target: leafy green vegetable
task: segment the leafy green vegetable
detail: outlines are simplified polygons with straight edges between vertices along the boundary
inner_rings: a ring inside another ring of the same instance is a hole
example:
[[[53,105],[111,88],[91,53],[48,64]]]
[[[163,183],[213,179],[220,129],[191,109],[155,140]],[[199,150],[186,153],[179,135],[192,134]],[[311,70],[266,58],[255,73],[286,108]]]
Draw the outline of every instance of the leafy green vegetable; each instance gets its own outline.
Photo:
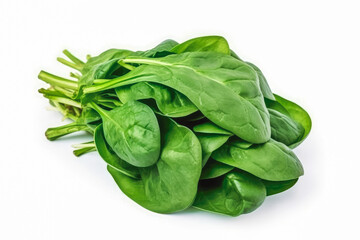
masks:
[[[293,180],[279,181],[272,181],[262,180],[262,181],[266,188],[267,194],[267,196],[277,194],[286,190],[290,188],[295,185],[298,180],[299,179],[291,179]]]
[[[168,213],[180,211],[190,207],[196,195],[197,189],[197,185],[201,171],[201,147],[199,142],[191,130],[185,127],[178,125],[170,119],[163,117],[159,119],[162,136],[162,150],[159,161],[155,165],[145,168],[138,168],[142,179],[136,180],[125,175],[110,166],[107,168],[120,188],[126,195],[145,208],[155,212],[164,213]]]
[[[280,193],[292,187],[303,173],[302,165],[291,149],[299,145],[308,135],[311,129],[311,120],[306,111],[296,104],[273,93],[262,71],[253,64],[242,60],[230,47],[226,39],[220,36],[207,36],[191,39],[182,43],[169,39],[146,51],[136,51],[124,49],[110,49],[96,56],[87,56],[87,61],[82,61],[67,50],[63,51],[65,57],[56,58],[59,62],[77,71],[70,73],[71,80],[41,70],[38,78],[51,86],[47,89],[42,88],[38,91],[49,101],[51,108],[59,112],[72,122],[62,126],[48,129],[45,134],[50,141],[77,131],[86,131],[94,138],[83,143],[72,145],[76,157],[96,150],[107,165],[107,169],[123,193],[144,208],[160,213],[171,213],[181,211],[192,206],[201,210],[232,216],[248,213],[259,207],[267,196]]]
[[[289,147],[294,148],[299,145],[304,141],[309,134],[311,129],[312,124],[311,119],[308,113],[302,108],[298,105],[288,100],[277,95],[275,95],[276,101],[282,105],[287,111],[291,117],[292,118],[303,126],[304,130],[305,130],[303,135],[301,139]]]
[[[303,169],[301,163],[293,152],[285,145],[274,140],[270,140],[264,144],[258,145],[252,145],[249,149],[244,149],[230,143],[226,144],[214,152],[212,156],[215,160],[235,167],[248,172],[262,179],[273,181],[281,181],[295,179],[302,175],[303,175]]]
[[[126,63],[132,63],[143,64],[124,76],[112,80],[105,83],[84,88],[84,93],[91,93],[96,92],[140,82],[156,82],[175,89],[183,94],[190,99],[207,118],[219,126],[250,142],[257,143],[262,143],[267,141],[270,137],[270,126],[269,115],[265,106],[261,92],[258,85],[258,80],[255,71],[246,64],[231,57],[223,54],[212,52],[191,52],[174,55],[170,55],[159,59],[139,58],[129,58],[122,60]]]
[[[231,136],[234,135],[230,132],[224,129],[223,129],[216,125],[210,122],[204,122],[206,123],[199,124],[193,127],[194,132],[201,133],[208,133],[212,134],[227,135]]]
[[[156,83],[141,82],[135,84],[117,88],[116,91],[117,95],[122,102],[125,103],[132,100],[153,99],[156,101],[157,106],[162,114],[166,116],[173,117],[179,117],[186,116],[195,112],[199,109],[186,97],[181,93],[170,88]]]
[[[289,146],[300,141],[303,136],[305,131],[301,124],[295,121],[291,118],[284,114],[272,109],[268,109],[270,115],[271,133],[271,137],[275,140],[283,143],[288,146]]]
[[[89,106],[94,108],[102,117],[105,138],[111,147],[118,156],[134,166],[141,167],[146,167],[155,164],[159,157],[160,151],[160,131],[156,117],[151,108],[144,104],[136,101],[130,101],[120,107],[116,107],[110,111],[107,111],[101,108],[94,103],[90,103]]]
[[[219,162],[214,160],[210,158],[207,162],[205,166],[203,167],[200,179],[207,179],[216,178],[225,174],[229,172],[235,168],[235,167]]]
[[[94,137],[96,148],[99,153],[99,154],[108,165],[125,175],[131,177],[131,178],[140,179],[140,177],[139,170],[135,167],[129,164],[125,161],[120,158],[116,154],[111,148],[105,139],[104,132],[102,124],[101,124],[95,129],[94,136]]]
[[[275,100],[275,98],[265,77],[260,69],[255,65],[249,62],[246,63],[251,66],[256,72],[258,76],[259,80],[260,88],[262,93],[264,97],[271,100]]]
[[[222,179],[213,179],[200,181],[197,197],[193,205],[196,208],[207,211],[233,216],[238,216],[238,215],[252,212],[260,206],[266,197],[266,190],[264,185],[261,180],[247,173],[234,171],[227,174]]]
[[[173,48],[172,47],[171,52],[177,53],[190,52],[214,52],[223,53],[229,55],[230,55],[230,51],[228,43],[225,38],[218,36],[208,36],[204,37],[200,37],[191,39],[181,44],[177,45]]]
[[[229,137],[228,135],[215,134],[211,134],[195,133],[198,138],[201,144],[202,150],[202,166],[204,166],[211,155],[215,150],[219,148],[224,144],[225,144]]]
[[[165,56],[171,54],[171,51],[174,47],[178,45],[178,44],[176,41],[169,39],[162,42],[158,45],[152,49],[148,50],[144,52],[140,51],[136,53],[138,53],[138,55],[146,57],[158,57]]]

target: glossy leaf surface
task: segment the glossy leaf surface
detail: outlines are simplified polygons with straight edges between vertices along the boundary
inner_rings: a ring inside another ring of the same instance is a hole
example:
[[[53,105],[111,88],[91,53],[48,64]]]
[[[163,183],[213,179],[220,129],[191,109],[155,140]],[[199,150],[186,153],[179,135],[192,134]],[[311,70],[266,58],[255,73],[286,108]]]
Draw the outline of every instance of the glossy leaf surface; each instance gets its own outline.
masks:
[[[245,172],[240,172],[234,171],[227,174],[223,177],[219,179],[202,180],[199,184],[199,188],[197,196],[193,206],[199,209],[231,216],[236,216],[254,211],[256,209],[261,205],[265,198],[266,194],[266,190],[264,185],[261,180]]]
[[[90,104],[102,116],[104,135],[106,140],[111,147],[118,156],[132,165],[139,167],[146,167],[155,164],[159,157],[160,151],[160,129],[155,115],[149,106],[136,101],[131,101],[120,107],[117,107],[108,112],[94,104]]]
[[[120,188],[126,195],[145,208],[155,212],[164,213],[168,213],[180,211],[190,207],[196,195],[197,189],[197,184],[199,180],[201,169],[201,147],[199,142],[190,129],[179,125],[170,119],[160,116],[159,120],[162,136],[162,150],[159,161],[155,165],[145,168],[139,168],[141,179],[139,180],[132,179],[111,167],[107,168]]]
[[[105,162],[113,168],[122,173],[132,178],[140,179],[139,169],[129,164],[125,161],[118,157],[118,155],[114,152],[106,141],[105,138],[102,124],[95,129],[94,136],[95,145],[97,150],[99,154]]]
[[[300,162],[294,153],[285,145],[277,141],[271,140],[263,144],[257,145],[252,145],[250,148],[244,149],[230,143],[224,145],[212,154],[212,158],[218,161],[248,172],[262,179],[274,181],[281,181],[295,179],[302,175],[303,175],[303,168]]]
[[[128,63],[133,63],[144,64],[122,77],[114,79],[108,82],[83,89],[85,93],[93,92],[127,85],[139,82],[156,82],[173,88],[180,92],[190,99],[205,116],[219,126],[250,142],[257,143],[262,143],[266,141],[270,138],[270,125],[269,116],[259,87],[258,80],[255,72],[250,66],[227,55],[211,52],[194,52],[168,56],[158,59],[138,58],[130,58],[123,60]]]

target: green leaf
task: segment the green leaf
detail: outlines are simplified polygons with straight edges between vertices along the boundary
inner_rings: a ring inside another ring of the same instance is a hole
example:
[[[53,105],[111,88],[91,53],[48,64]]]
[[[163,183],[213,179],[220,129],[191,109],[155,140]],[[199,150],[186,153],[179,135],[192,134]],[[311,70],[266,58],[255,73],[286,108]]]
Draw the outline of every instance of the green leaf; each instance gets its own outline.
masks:
[[[139,179],[140,179],[140,175],[139,170],[135,167],[129,164],[117,156],[117,155],[111,148],[107,142],[106,142],[103,130],[103,126],[101,123],[95,130],[94,135],[94,139],[96,148],[99,154],[106,163],[110,166],[123,174],[132,178]]]
[[[170,117],[181,117],[189,115],[197,111],[197,108],[189,99],[179,92],[175,90],[160,84],[147,82],[141,82],[132,85],[128,85],[123,87],[116,88],[116,92],[121,102],[125,103],[129,101],[135,100],[150,99],[154,99],[158,108],[163,115]]]
[[[234,135],[230,132],[218,126],[213,123],[208,121],[209,122],[202,123],[197,125],[193,127],[193,131],[199,133],[205,133],[214,134],[227,135],[231,136]]]
[[[232,144],[227,143],[213,153],[211,157],[218,161],[248,172],[262,179],[273,181],[281,181],[295,179],[302,175],[303,175],[303,168],[301,163],[293,152],[285,145],[272,139],[265,143],[257,145],[252,145],[249,149],[244,149]]]
[[[197,184],[199,180],[201,169],[201,147],[199,142],[190,129],[179,125],[169,118],[163,117],[159,117],[160,129],[161,127],[162,150],[159,161],[155,165],[145,168],[139,168],[141,179],[137,180],[128,177],[111,167],[107,168],[120,188],[127,196],[145,208],[155,212],[164,213],[170,213],[183,210],[191,206],[196,195],[197,189]]]
[[[261,180],[249,174],[244,172],[233,171],[220,178],[200,181],[198,193],[193,206],[201,210],[233,216],[237,216],[241,214],[245,214],[253,211],[259,207],[263,202],[266,196],[266,190]]]
[[[248,65],[230,56],[213,52],[189,52],[156,59],[142,58],[132,58],[124,59],[124,62],[129,63],[145,64],[123,76],[101,84],[84,88],[84,93],[90,93],[118,87],[140,82],[154,82],[168,86],[184,94],[206,117],[217,125],[233,133],[239,137],[249,142],[256,143],[262,143],[267,141],[270,137],[270,126],[269,115],[264,102],[258,83],[258,79],[254,70]]]
[[[301,124],[305,131],[301,139],[295,143],[289,146],[291,147],[289,148],[294,148],[301,144],[304,141],[311,131],[312,123],[311,119],[308,113],[302,108],[298,105],[282,97],[275,94],[276,101],[282,105],[287,111],[292,119]]]
[[[171,51],[178,43],[176,41],[169,39],[160,43],[160,44],[153,48],[144,52],[138,51],[140,52],[135,52],[137,53],[141,56],[148,57],[155,57],[164,56],[170,54],[172,54]]]
[[[120,107],[117,107],[109,111],[104,110],[92,102],[88,105],[93,108],[101,115],[103,122],[104,135],[106,140],[117,155],[122,159],[126,161],[130,164],[139,167],[146,167],[155,164],[159,157],[160,151],[160,129],[155,115],[149,106],[136,101],[131,101]]]
[[[207,179],[216,178],[225,174],[229,172],[234,169],[234,167],[220,162],[213,160],[215,159],[210,158],[205,165],[202,170],[200,179]]]
[[[267,197],[268,196],[280,193],[287,190],[293,186],[295,185],[298,180],[299,179],[291,179],[293,180],[281,181],[270,181],[262,180],[263,184],[265,185],[267,193]]]
[[[271,133],[271,137],[275,140],[283,143],[288,146],[289,146],[300,141],[303,136],[305,131],[301,124],[295,121],[290,117],[277,111],[272,109],[268,109],[270,115]]]
[[[216,52],[225,54],[230,55],[230,51],[228,43],[225,38],[224,38],[220,36],[207,36],[203,37],[200,37],[191,39],[172,48],[171,52],[178,53],[176,54],[187,52]]]
[[[82,75],[79,81],[79,85],[82,86],[86,85],[87,86],[92,85],[95,79],[106,79],[117,69],[121,67],[118,63],[119,60],[124,58],[130,55],[135,55],[135,53],[131,51],[127,50],[119,49],[111,49],[102,53],[98,56],[90,58],[85,64],[82,70]]]
[[[202,166],[204,166],[213,152],[224,144],[226,143],[230,136],[229,135],[213,134],[196,133],[196,135],[200,142],[202,149]]]
[[[255,65],[249,62],[245,62],[249,65],[255,70],[257,74],[259,79],[260,87],[262,93],[264,97],[271,100],[275,100],[275,98],[266,79],[261,70]]]

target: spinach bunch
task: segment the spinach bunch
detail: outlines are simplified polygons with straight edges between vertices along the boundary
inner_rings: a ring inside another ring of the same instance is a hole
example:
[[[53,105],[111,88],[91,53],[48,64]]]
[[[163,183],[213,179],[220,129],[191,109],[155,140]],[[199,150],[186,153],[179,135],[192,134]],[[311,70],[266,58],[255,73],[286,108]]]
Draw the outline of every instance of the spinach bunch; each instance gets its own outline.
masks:
[[[45,132],[49,141],[79,131],[86,131],[92,135],[92,141],[75,145],[74,155],[78,156],[96,150],[107,164],[107,168],[122,192],[144,208],[160,213],[171,213],[184,210],[192,206],[198,209],[233,216],[248,213],[259,207],[267,196],[282,192],[292,187],[303,173],[302,164],[292,150],[308,137],[311,127],[311,119],[305,110],[296,104],[273,93],[260,69],[253,64],[242,60],[230,49],[227,41],[221,36],[209,36],[191,39],[181,44],[169,39],[146,51],[135,51],[120,49],[110,49],[94,57],[88,57],[85,63],[66,50],[63,52],[69,59],[57,58],[61,62],[77,71],[70,73],[71,80],[41,71],[38,78],[51,85],[48,89],[39,90],[52,106],[74,122],[58,127],[50,128]]]

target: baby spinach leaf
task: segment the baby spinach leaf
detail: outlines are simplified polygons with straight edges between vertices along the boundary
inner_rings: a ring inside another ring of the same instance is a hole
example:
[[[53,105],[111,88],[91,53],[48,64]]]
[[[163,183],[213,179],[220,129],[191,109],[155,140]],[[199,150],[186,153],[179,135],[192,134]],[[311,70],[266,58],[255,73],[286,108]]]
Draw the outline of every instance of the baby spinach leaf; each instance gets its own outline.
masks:
[[[295,121],[291,118],[284,114],[272,109],[268,109],[270,115],[271,133],[271,137],[275,140],[283,143],[288,146],[289,146],[300,141],[303,136],[305,131],[301,124]]]
[[[197,108],[189,99],[179,92],[175,90],[160,84],[147,82],[141,82],[132,85],[128,85],[123,87],[116,88],[116,92],[121,102],[125,103],[129,101],[135,100],[148,99],[154,99],[158,108],[163,115],[171,117],[181,117],[189,115],[197,111]]]
[[[259,80],[260,88],[262,93],[264,97],[271,100],[275,100],[275,98],[266,79],[265,77],[259,68],[255,65],[249,62],[245,62],[249,65],[255,70],[258,76]]]
[[[199,133],[205,133],[216,134],[227,135],[231,136],[234,135],[230,132],[216,125],[211,122],[207,121],[209,122],[207,122],[200,124],[197,125],[193,127],[193,131]]]
[[[227,143],[221,147],[212,154],[212,158],[218,161],[248,172],[262,179],[273,181],[281,181],[295,179],[302,175],[303,175],[303,168],[300,162],[294,153],[285,145],[272,139],[265,143],[257,145],[252,145],[250,148],[244,149],[230,143]]]
[[[268,109],[272,109],[289,117],[291,117],[289,113],[286,109],[286,108],[282,106],[279,102],[271,100],[265,98],[265,103]]]
[[[84,93],[96,92],[140,82],[156,82],[167,86],[173,88],[188,97],[207,118],[219,126],[230,131],[241,138],[253,143],[262,143],[267,141],[270,137],[270,126],[269,115],[264,103],[263,97],[258,84],[258,79],[254,70],[248,65],[229,56],[223,54],[212,52],[189,52],[156,59],[140,58],[129,58],[122,60],[127,63],[145,64],[123,76],[98,85],[91,86],[84,88]]]
[[[159,161],[155,165],[144,168],[139,168],[141,180],[132,179],[113,168],[109,166],[108,170],[122,191],[130,198],[145,208],[155,212],[164,213],[170,213],[180,211],[189,207],[194,200],[197,190],[197,184],[199,180],[201,169],[201,147],[199,142],[190,129],[179,125],[169,118],[163,117],[159,117],[160,129],[161,127],[162,150]]]
[[[109,60],[116,59],[121,59],[134,53],[133,51],[122,49],[110,49],[106,51],[95,57],[93,57],[89,58],[87,62],[85,64],[81,72],[84,75],[91,71],[94,71],[94,67],[95,69],[97,65],[102,64],[109,61]]]
[[[270,181],[262,180],[262,181],[266,188],[267,196],[268,196],[280,193],[287,190],[293,186],[295,185],[298,180],[299,179],[291,179],[293,180],[281,181]]]
[[[162,42],[158,45],[152,49],[148,50],[144,52],[138,51],[140,52],[136,52],[138,55],[146,57],[156,57],[165,56],[171,54],[171,49],[173,49],[178,44],[176,41],[169,39]]]
[[[100,124],[95,130],[94,135],[94,139],[96,148],[99,154],[106,163],[114,169],[115,169],[125,175],[132,178],[138,179],[140,178],[139,169],[129,164],[125,161],[118,157],[118,155],[114,152],[106,141],[105,138],[102,124]]]
[[[112,49],[102,54],[97,57],[92,58],[86,63],[82,72],[83,74],[79,80],[79,86],[87,86],[92,85],[95,79],[106,79],[113,78],[112,75],[114,72],[121,68],[123,69],[122,72],[124,74],[129,71],[121,67],[118,63],[119,60],[131,55],[136,54],[130,51],[124,50]]]
[[[228,43],[226,39],[220,36],[206,36],[204,37],[200,37],[191,39],[183,43],[176,45],[173,49],[172,47],[171,52],[177,53],[192,52],[216,52],[223,53],[229,55],[230,55],[230,51]]]
[[[234,167],[217,161],[211,158],[209,158],[209,159],[205,165],[202,170],[200,179],[209,179],[218,177],[223,175],[229,172],[234,169]]]
[[[246,149],[250,148],[253,144],[238,138],[234,136],[235,137],[232,137],[229,141],[229,145],[240,148],[245,149]]]
[[[196,208],[206,211],[218,213],[233,216],[237,216],[241,214],[245,214],[253,211],[259,207],[263,202],[266,196],[266,190],[264,185],[261,180],[245,172],[233,171],[220,178],[200,181],[197,195],[193,205]]]
[[[137,167],[146,167],[155,164],[159,157],[160,151],[160,129],[155,115],[149,106],[136,101],[130,101],[120,107],[116,107],[110,111],[107,111],[101,108],[94,103],[89,103],[89,106],[95,109],[100,114],[103,121],[104,137],[114,151],[120,158]]]
[[[287,111],[292,119],[294,119],[294,120],[302,125],[304,129],[304,133],[301,139],[295,143],[289,146],[291,147],[289,148],[294,148],[301,144],[306,138],[309,134],[311,129],[312,124],[311,119],[308,113],[302,108],[298,105],[280,96],[275,94],[276,101],[282,105]]]
[[[219,148],[224,144],[226,143],[230,136],[229,135],[213,134],[195,133],[198,138],[200,142],[202,149],[202,166],[204,166],[211,155],[213,151],[214,151]]]

